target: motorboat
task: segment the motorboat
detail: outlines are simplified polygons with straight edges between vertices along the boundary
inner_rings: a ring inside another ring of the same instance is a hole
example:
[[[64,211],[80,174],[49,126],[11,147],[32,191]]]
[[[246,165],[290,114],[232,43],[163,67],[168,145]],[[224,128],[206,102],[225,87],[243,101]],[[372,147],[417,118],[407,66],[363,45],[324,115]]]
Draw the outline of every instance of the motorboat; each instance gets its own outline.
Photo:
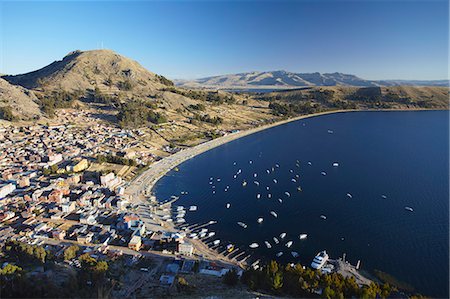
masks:
[[[247,228],[248,227],[247,224],[246,224],[242,222],[237,222],[237,224],[244,228]]]
[[[220,244],[220,240],[218,239],[216,240],[214,240],[213,243],[215,245],[219,245]]]
[[[248,183],[244,180],[242,184],[242,185],[244,188],[247,184]]]
[[[297,258],[299,255],[299,253],[295,251],[292,251],[291,254],[294,258]]]
[[[272,246],[271,245],[268,241],[264,241],[267,248],[270,249]]]
[[[324,215],[322,215],[319,217],[325,220],[328,218]]]
[[[284,245],[288,248],[290,248],[292,246],[293,242],[294,241],[289,241]]]
[[[194,205],[189,207],[189,211],[197,211],[197,206]]]
[[[307,238],[307,234],[300,234],[299,237],[300,240],[303,240]]]
[[[252,243],[248,246],[251,248],[258,248],[259,246],[259,244],[257,243]]]
[[[280,238],[283,239],[286,237],[286,233],[284,232],[280,234]]]
[[[281,257],[283,254],[283,252],[281,251],[276,254],[277,257]]]
[[[228,210],[231,206],[231,204],[229,203],[228,204],[227,202],[226,207]]]
[[[275,237],[273,237],[273,241],[274,239],[275,244],[279,244],[279,240]]]
[[[286,191],[285,194],[286,196],[290,197],[291,196],[289,192]]]
[[[314,258],[311,264],[311,267],[314,269],[319,269],[323,267],[327,261],[328,261],[329,257],[325,250],[320,252],[314,257]]]
[[[347,197],[352,198],[352,194],[348,193],[347,192]]]
[[[326,176],[328,174],[324,171],[323,171],[320,173],[324,176]]]
[[[277,218],[278,216],[276,212],[272,211],[270,211],[270,213],[273,217]]]
[[[273,182],[276,184],[278,181],[275,179],[273,179]]]
[[[258,223],[262,223],[264,219],[261,217],[257,219],[257,221]]]
[[[406,206],[405,209],[406,210],[412,212],[414,211],[412,207],[410,207]]]
[[[257,194],[256,197],[258,199],[260,199],[261,195],[262,194]]]

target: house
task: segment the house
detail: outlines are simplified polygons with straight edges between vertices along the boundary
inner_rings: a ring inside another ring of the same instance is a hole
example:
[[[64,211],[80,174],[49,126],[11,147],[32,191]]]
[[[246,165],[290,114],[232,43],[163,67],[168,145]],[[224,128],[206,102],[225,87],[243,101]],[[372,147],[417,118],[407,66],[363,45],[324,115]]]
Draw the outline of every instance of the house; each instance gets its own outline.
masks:
[[[62,204],[61,207],[63,213],[68,213],[68,214],[72,212],[76,209],[76,203],[74,201],[70,201]]]
[[[133,250],[138,251],[139,251],[142,245],[142,241],[140,236],[135,235],[134,234],[129,242],[128,247]]]
[[[77,236],[77,241],[81,243],[88,244],[86,243],[91,243],[92,239],[93,239],[94,233],[90,232],[89,233]]]
[[[11,183],[3,185],[0,185],[0,199],[4,198],[8,195],[12,193],[16,188],[16,185]]]
[[[15,215],[15,213],[11,211],[5,211],[7,212],[0,213],[0,222],[6,221],[14,217]]]
[[[187,242],[183,242],[185,243],[178,243],[178,251],[179,253],[185,255],[190,256],[192,255],[194,251],[194,247],[191,243]]]
[[[88,168],[88,163],[87,159],[82,159],[77,163],[73,165],[68,165],[66,168],[67,171],[74,172],[79,172],[84,170]]]
[[[66,232],[61,230],[55,230],[53,231],[52,232],[52,236],[54,239],[63,240],[65,238],[66,234]]]

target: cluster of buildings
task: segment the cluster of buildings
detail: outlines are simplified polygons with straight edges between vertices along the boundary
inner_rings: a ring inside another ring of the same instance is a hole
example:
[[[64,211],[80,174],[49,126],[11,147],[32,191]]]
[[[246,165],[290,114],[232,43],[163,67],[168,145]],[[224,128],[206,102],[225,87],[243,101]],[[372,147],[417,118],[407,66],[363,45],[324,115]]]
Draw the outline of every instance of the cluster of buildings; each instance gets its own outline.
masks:
[[[136,226],[137,221],[130,210],[130,198],[124,195],[124,183],[121,177],[112,172],[101,173],[89,170],[90,165],[96,162],[96,154],[108,155],[133,154],[134,159],[141,164],[149,163],[153,157],[127,150],[139,144],[139,132],[130,131],[98,124],[87,127],[76,127],[69,124],[56,126],[35,125],[22,127],[0,127],[0,244],[9,239],[13,239],[31,242],[37,238],[52,238],[56,240],[71,240],[86,244],[115,242],[127,246],[130,240],[145,234],[145,225]]]

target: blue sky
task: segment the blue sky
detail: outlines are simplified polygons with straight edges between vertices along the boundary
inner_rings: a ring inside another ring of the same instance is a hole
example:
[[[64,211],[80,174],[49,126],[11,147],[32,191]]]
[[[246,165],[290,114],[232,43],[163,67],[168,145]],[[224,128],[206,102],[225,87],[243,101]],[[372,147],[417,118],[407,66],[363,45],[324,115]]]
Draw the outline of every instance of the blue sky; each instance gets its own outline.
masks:
[[[136,60],[151,71],[173,78],[191,78],[230,73],[284,69],[295,72],[342,72],[354,74],[367,79],[448,79],[448,18],[449,8],[446,0],[416,1],[359,0],[347,1],[332,0],[264,1],[142,1],[131,2],[111,1],[90,2],[86,1],[73,2],[67,1],[0,1],[0,73],[14,74],[27,72],[42,67],[76,49],[86,50],[100,48],[102,41],[104,47]]]

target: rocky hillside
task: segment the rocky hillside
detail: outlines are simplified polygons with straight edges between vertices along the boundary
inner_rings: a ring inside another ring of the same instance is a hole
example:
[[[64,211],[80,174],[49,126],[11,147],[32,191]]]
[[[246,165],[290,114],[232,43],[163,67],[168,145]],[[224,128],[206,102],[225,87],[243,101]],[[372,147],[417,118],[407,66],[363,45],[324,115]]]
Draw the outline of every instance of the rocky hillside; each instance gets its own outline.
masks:
[[[303,87],[312,86],[351,86],[368,87],[385,86],[408,85],[448,86],[448,81],[444,80],[430,81],[381,81],[365,80],[354,75],[335,72],[336,73],[295,73],[284,71],[271,71],[269,72],[254,72],[216,76],[187,81],[180,80],[175,82],[178,86],[196,88],[219,89],[282,89]]]
[[[5,80],[0,78],[0,110],[2,111],[6,109],[11,113],[14,119],[34,119],[39,118],[42,114],[39,107],[39,101],[33,92],[24,88],[19,86],[15,86],[9,83]]]
[[[166,84],[171,84],[170,81],[165,81],[165,78],[157,75],[147,70],[135,61],[122,56],[110,50],[93,50],[91,51],[75,51],[68,54],[61,61],[56,61],[41,69],[25,74],[10,76],[3,76],[3,78],[12,84],[19,85],[29,89],[33,89],[43,91],[53,90],[78,91],[92,90],[96,88],[109,92],[128,91],[134,90],[138,92],[153,90],[160,88]]]

